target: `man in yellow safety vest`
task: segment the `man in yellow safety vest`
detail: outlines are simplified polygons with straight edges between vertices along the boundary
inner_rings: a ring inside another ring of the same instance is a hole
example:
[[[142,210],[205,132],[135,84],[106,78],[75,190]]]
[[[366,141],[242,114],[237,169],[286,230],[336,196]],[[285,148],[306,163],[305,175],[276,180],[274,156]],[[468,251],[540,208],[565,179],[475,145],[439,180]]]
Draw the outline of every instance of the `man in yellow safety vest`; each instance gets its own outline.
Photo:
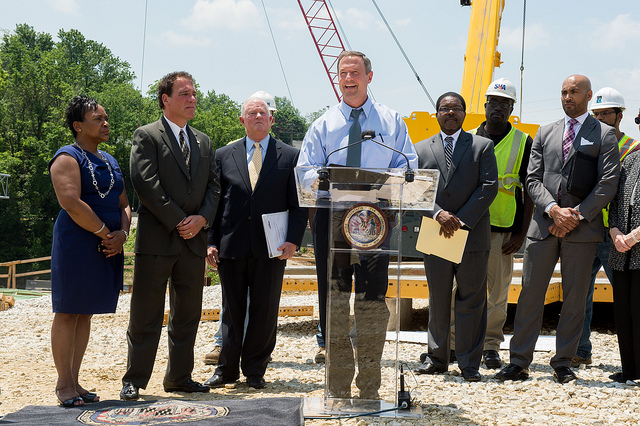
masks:
[[[533,211],[533,203],[526,190],[523,190],[531,148],[533,141],[529,135],[513,127],[509,121],[516,98],[515,86],[508,80],[501,78],[491,83],[486,92],[485,114],[486,120],[473,133],[490,139],[494,142],[499,184],[498,194],[490,207],[491,243],[487,277],[488,294],[487,301],[487,326],[483,351],[483,361],[488,369],[497,369],[503,365],[498,350],[504,340],[503,328],[507,315],[508,294],[513,272],[513,258],[524,242]]]
[[[593,298],[595,281],[598,272],[603,266],[610,283],[612,280],[612,272],[608,265],[608,261],[611,244],[611,240],[608,230],[608,206],[603,212],[606,238],[604,242],[597,244],[596,255],[592,265],[592,271],[589,289],[587,296],[583,329],[576,355],[572,360],[571,367],[578,367],[582,364],[588,365],[592,363],[592,358],[590,336],[590,328],[593,312]],[[631,138],[623,133],[619,128],[625,106],[623,97],[617,90],[606,86],[594,94],[590,108],[594,117],[598,120],[615,128],[620,152],[620,162],[631,152],[640,148],[640,141]]]

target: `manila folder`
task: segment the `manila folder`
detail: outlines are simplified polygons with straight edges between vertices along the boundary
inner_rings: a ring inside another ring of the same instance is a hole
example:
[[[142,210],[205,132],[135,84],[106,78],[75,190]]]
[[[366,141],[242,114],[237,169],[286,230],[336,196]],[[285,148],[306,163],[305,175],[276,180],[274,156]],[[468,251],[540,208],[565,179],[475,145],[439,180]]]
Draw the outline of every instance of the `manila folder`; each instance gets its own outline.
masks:
[[[436,220],[427,217],[423,217],[419,233],[416,244],[416,249],[423,253],[437,256],[454,263],[460,263],[462,258],[468,235],[468,231],[461,229],[455,232],[451,238],[447,238],[439,234],[441,226]]]
[[[263,214],[262,218],[265,234],[268,252],[270,258],[276,257],[282,255],[282,251],[277,248],[286,242],[288,223],[288,211],[280,212],[267,214]]]

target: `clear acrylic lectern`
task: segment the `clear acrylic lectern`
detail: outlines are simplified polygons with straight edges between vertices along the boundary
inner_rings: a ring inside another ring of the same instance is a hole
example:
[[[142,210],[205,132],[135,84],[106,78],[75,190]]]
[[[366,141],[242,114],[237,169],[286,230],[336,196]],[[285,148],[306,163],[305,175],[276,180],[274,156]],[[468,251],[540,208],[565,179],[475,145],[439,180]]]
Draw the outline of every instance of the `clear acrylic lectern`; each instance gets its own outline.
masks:
[[[325,389],[324,398],[305,398],[304,416],[330,416],[379,412],[397,406],[400,376],[398,353],[399,313],[395,314],[395,342],[384,350],[390,314],[385,301],[386,296],[399,298],[400,285],[401,241],[402,212],[406,210],[427,210],[433,208],[439,176],[438,170],[416,170],[412,181],[407,183],[404,169],[365,169],[335,166],[323,167],[296,167],[296,178],[300,206],[317,209],[314,233],[322,233],[328,247],[313,247],[326,253],[327,265],[316,265],[319,274],[326,270],[327,289]],[[419,417],[423,414],[420,406],[404,410],[388,411],[376,415],[392,417]],[[387,295],[389,282],[396,283],[397,294]],[[390,392],[388,385],[383,391],[380,383],[395,382]],[[395,303],[395,309],[399,310],[400,303]]]

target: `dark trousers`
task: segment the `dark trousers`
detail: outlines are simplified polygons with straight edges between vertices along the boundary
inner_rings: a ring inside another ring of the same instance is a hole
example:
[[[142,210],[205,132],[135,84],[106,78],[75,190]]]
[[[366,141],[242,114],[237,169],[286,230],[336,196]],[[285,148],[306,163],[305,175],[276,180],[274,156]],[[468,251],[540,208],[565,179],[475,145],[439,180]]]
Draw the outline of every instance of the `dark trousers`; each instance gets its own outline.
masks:
[[[218,270],[223,291],[223,302],[224,306],[221,325],[223,340],[218,366],[215,373],[229,379],[239,378],[240,366],[245,377],[265,374],[269,358],[275,346],[279,305],[282,283],[286,261],[275,258],[269,259],[258,259],[250,251],[243,259],[220,259]],[[249,321],[244,335],[244,325],[247,309],[247,294],[249,294]]]
[[[194,363],[194,346],[201,315],[205,259],[194,254],[186,245],[180,254],[169,256],[135,254],[133,289],[131,300],[129,328],[127,332],[128,352],[127,370],[122,380],[145,389],[151,376],[161,333],[164,314],[166,289],[169,281],[169,294],[170,312],[167,326],[169,358],[164,383],[181,384],[191,377]]]
[[[481,361],[487,322],[487,275],[489,250],[482,251],[469,251],[464,253],[460,265],[432,255],[424,255],[424,262],[429,291],[428,351],[432,363],[443,370],[448,368],[450,349],[450,336],[451,304],[453,281],[456,277],[457,289],[455,294],[454,311],[456,328],[455,343],[455,352],[460,369],[468,367],[479,368]]]
[[[613,271],[614,316],[618,339],[622,368],[623,377],[628,380],[635,380],[640,378],[640,311],[638,308],[640,305],[640,270],[631,270],[627,269],[624,271]]]

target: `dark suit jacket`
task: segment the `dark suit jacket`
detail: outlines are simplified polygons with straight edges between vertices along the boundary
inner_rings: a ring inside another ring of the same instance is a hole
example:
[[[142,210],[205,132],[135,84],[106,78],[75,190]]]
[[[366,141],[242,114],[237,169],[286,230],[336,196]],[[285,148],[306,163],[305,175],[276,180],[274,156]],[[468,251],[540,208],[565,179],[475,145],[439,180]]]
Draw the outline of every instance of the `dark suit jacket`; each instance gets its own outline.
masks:
[[[268,259],[268,253],[262,219],[262,214],[289,211],[287,241],[300,246],[307,221],[307,209],[299,207],[294,172],[299,152],[300,151],[270,136],[269,142],[259,177],[255,189],[251,190],[245,146],[246,137],[216,150],[215,155],[215,169],[220,179],[222,194],[214,225],[209,235],[209,244],[218,247],[220,258],[241,259],[251,250],[255,258]]]
[[[551,235],[548,229],[554,220],[543,211],[553,201],[558,202],[558,191],[561,186],[561,207],[574,207],[586,218],[580,221],[580,225],[565,236],[567,240],[579,242],[604,242],[602,210],[616,195],[620,169],[619,151],[614,128],[600,122],[591,116],[587,116],[564,163],[562,159],[562,142],[564,131],[564,119],[540,128],[534,140],[529,163],[526,185],[535,206],[534,214],[528,233],[528,237],[539,240]],[[567,181],[577,150],[597,159],[598,182],[590,194],[582,200],[567,193]]]
[[[209,224],[213,224],[220,194],[220,185],[215,172],[211,142],[207,135],[187,126],[191,152],[191,172],[189,176],[179,144],[164,116],[159,121],[137,128],[134,134],[130,160],[131,180],[140,200],[135,253],[141,254],[172,255],[181,252],[182,240],[186,242],[191,251],[199,256],[206,257],[207,239],[205,229],[201,230],[193,239],[183,240],[175,228],[186,216],[198,214],[204,216]]]
[[[458,139],[453,153],[451,167],[447,173],[443,141],[440,132],[434,136],[414,145],[419,158],[419,169],[438,169],[441,173],[438,185],[434,210],[423,212],[427,216],[432,218],[434,213],[441,209],[454,213],[466,226],[470,230],[465,251],[490,250],[490,232],[489,207],[497,194],[498,186],[497,180],[498,176],[493,144],[491,140],[462,131]]]

